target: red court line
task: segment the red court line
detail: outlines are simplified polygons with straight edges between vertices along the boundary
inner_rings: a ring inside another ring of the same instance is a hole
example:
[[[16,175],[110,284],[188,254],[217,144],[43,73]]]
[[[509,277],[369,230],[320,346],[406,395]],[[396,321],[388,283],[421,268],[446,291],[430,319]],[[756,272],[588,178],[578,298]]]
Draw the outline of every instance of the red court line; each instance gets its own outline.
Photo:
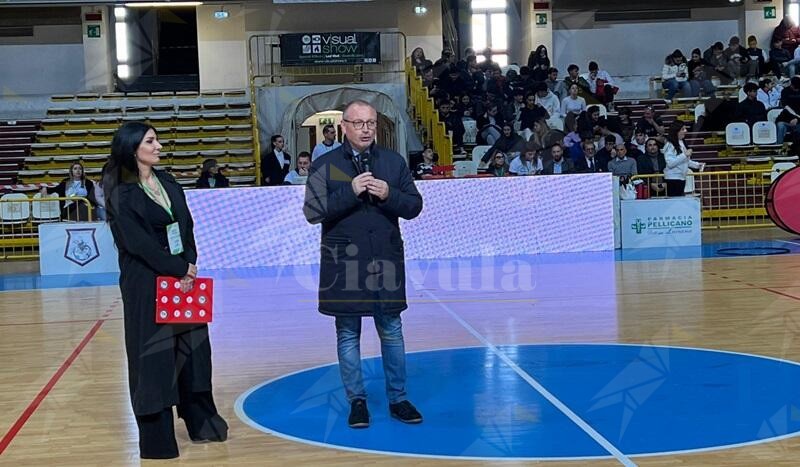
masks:
[[[778,291],[768,288],[759,288],[762,290],[769,292],[789,298],[800,301],[800,297],[795,296],[791,295]]]
[[[103,324],[108,318],[119,302],[118,299],[96,322],[68,357],[61,365],[33,400],[26,408],[9,430],[0,441],[0,456],[5,451],[12,441],[60,379],[69,368],[81,352],[98,331]]]

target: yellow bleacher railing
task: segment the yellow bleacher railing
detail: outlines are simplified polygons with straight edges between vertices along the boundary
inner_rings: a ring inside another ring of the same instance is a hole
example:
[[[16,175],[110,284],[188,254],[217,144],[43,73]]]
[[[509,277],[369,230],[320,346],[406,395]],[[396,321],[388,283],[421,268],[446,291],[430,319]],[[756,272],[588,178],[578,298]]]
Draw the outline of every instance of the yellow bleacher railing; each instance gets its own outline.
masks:
[[[771,170],[753,169],[715,172],[699,172],[687,176],[687,195],[699,196],[701,200],[701,214],[704,229],[710,229],[764,227],[771,227],[775,224],[770,220],[763,204],[774,175]],[[663,175],[640,175],[632,177],[632,181],[641,180],[649,184],[663,182]],[[667,194],[649,189],[650,197],[663,197]]]
[[[406,61],[406,72],[409,101],[412,118],[417,128],[423,135],[423,139],[433,145],[434,152],[439,156],[438,165],[451,165],[453,161],[453,148],[452,137],[445,127],[444,123],[440,121],[433,98],[429,95],[428,88],[423,85],[421,77],[417,75],[409,57]]]
[[[61,197],[31,198],[25,199],[20,198],[0,199],[0,211],[2,215],[0,222],[0,260],[16,259],[21,260],[30,260],[39,258],[39,248],[38,225],[44,223],[71,222],[88,222],[93,220],[91,204],[87,198],[81,197],[75,197],[65,198]],[[87,218],[62,218],[58,202],[68,201],[84,204],[86,214]],[[34,209],[35,204],[39,202],[38,209]]]

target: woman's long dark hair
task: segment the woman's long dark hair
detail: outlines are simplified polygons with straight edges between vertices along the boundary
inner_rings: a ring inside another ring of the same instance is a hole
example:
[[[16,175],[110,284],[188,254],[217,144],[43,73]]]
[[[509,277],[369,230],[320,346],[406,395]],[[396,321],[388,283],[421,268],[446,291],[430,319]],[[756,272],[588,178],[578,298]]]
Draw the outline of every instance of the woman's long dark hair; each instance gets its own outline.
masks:
[[[683,151],[681,147],[679,139],[678,134],[686,125],[683,121],[675,120],[670,125],[667,132],[666,140],[673,145],[675,149],[677,154],[681,154]]]
[[[116,209],[116,203],[112,195],[120,183],[139,182],[139,171],[135,155],[146,133],[150,130],[156,131],[154,127],[140,122],[127,122],[118,129],[113,138],[111,145],[111,153],[107,162],[104,166],[102,171],[103,189],[106,200],[106,209],[109,221],[114,217]]]
[[[81,186],[84,187],[86,186],[86,178],[85,169],[82,163],[78,162],[74,162],[70,167],[69,171],[70,170],[68,179],[70,182],[74,181],[73,178],[72,169],[76,166],[80,166],[81,168],[81,176],[80,180],[81,182]]]

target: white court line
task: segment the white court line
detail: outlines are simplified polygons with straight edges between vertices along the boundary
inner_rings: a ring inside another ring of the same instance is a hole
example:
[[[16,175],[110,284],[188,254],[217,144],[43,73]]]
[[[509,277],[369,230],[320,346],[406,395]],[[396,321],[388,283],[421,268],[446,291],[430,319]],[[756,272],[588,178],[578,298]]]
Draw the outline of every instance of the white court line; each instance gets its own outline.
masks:
[[[796,242],[788,241],[787,240],[775,239],[775,241],[777,241],[790,244],[797,246],[800,246],[800,243]]]
[[[594,440],[610,453],[622,464],[629,467],[636,467],[635,463],[593,428],[570,409],[543,386],[488,340],[431,292],[427,290],[420,290],[452,316],[457,322],[514,371],[524,380]]]

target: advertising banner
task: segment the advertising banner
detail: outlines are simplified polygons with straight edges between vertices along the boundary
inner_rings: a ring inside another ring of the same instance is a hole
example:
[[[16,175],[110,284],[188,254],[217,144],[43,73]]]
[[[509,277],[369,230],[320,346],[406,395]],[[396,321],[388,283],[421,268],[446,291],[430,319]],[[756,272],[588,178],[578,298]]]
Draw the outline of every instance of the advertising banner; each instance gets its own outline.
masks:
[[[693,197],[678,197],[674,198],[635,200],[621,200],[621,213],[622,249],[637,248],[687,246],[697,246],[701,244],[701,224],[700,199]]]
[[[380,34],[376,32],[339,32],[337,33],[297,33],[280,35],[280,54],[282,66],[334,65],[349,64],[380,64]]]

